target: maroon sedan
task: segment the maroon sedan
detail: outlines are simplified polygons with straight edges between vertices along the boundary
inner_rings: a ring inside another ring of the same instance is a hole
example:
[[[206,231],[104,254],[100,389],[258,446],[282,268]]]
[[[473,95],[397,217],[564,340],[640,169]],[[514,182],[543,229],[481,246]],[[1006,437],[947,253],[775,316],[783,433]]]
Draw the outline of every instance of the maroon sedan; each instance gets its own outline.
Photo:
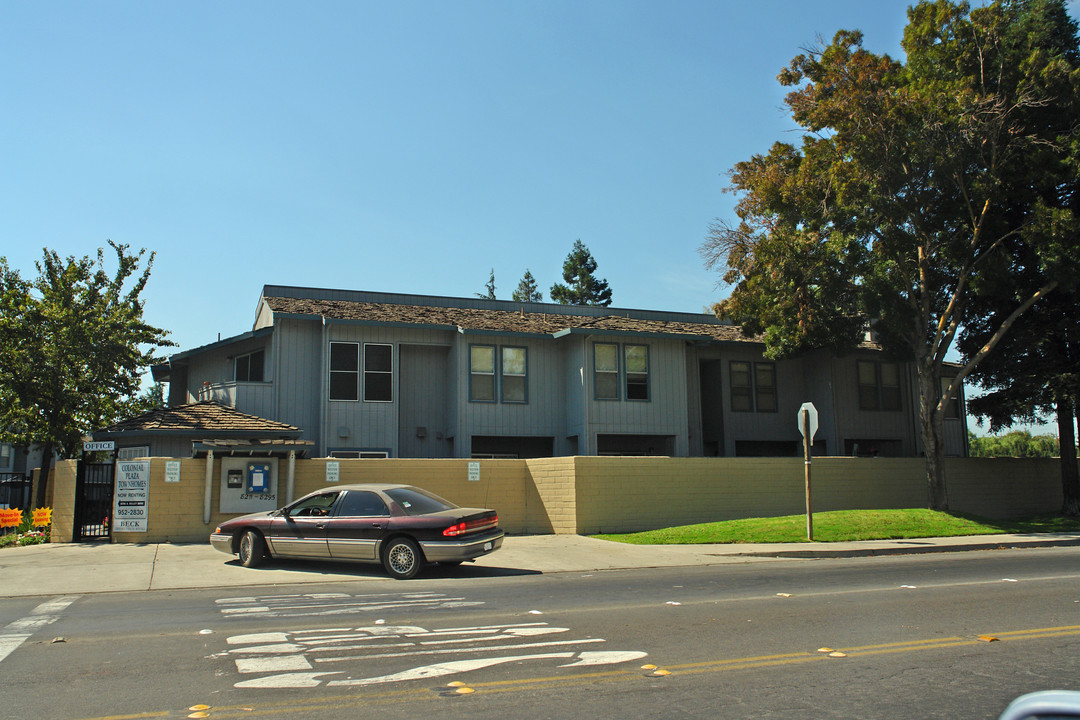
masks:
[[[238,554],[243,566],[254,567],[267,557],[382,563],[387,573],[397,579],[413,578],[427,562],[458,564],[492,552],[501,546],[504,533],[499,527],[496,511],[486,509],[462,508],[420,488],[394,484],[342,485],[316,491],[281,509],[241,516],[221,523],[210,537],[212,547],[229,554]]]

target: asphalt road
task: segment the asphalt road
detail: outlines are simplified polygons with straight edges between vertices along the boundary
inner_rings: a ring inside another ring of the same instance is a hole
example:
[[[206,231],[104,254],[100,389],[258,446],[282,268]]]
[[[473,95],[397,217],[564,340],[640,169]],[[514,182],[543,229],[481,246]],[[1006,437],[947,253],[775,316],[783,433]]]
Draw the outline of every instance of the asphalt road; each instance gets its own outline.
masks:
[[[353,718],[377,714],[383,717],[613,718],[995,718],[1016,695],[1043,689],[1080,689],[1080,548],[1055,548],[894,557],[788,561],[734,565],[494,577],[467,567],[435,572],[420,580],[127,593],[0,600],[0,718]]]

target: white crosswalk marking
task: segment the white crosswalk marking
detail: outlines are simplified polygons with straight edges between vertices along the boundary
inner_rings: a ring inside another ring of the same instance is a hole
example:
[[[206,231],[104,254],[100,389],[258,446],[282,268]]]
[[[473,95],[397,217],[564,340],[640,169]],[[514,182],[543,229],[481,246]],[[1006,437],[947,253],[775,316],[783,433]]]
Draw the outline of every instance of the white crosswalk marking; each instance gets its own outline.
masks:
[[[452,597],[437,593],[420,593],[351,595],[342,593],[327,593],[254,597],[250,596],[220,599],[215,602],[223,616],[244,618],[259,617],[273,618],[347,615],[398,609],[452,608],[476,606],[483,603],[469,601],[461,597]]]
[[[616,664],[645,657],[647,653],[639,651],[589,651],[582,648],[607,642],[601,638],[566,638],[571,629],[538,622],[502,624],[428,629],[419,626],[377,624],[365,626],[303,629],[235,635],[227,638],[228,651],[222,655],[231,657],[240,675],[254,676],[234,684],[239,688],[309,688],[323,686],[364,686],[443,676],[529,660],[563,660],[559,667],[577,667]],[[248,598],[244,601],[259,607],[270,605],[269,598]],[[382,596],[376,600],[380,605],[395,602]],[[304,604],[304,599],[292,596],[287,602]],[[382,671],[369,675],[363,669]],[[329,599],[339,603],[343,598]]]
[[[60,613],[81,596],[68,596],[59,598],[42,603],[33,609],[28,616],[9,623],[0,633],[0,661],[2,661],[34,634],[37,630],[54,622],[59,618]]]

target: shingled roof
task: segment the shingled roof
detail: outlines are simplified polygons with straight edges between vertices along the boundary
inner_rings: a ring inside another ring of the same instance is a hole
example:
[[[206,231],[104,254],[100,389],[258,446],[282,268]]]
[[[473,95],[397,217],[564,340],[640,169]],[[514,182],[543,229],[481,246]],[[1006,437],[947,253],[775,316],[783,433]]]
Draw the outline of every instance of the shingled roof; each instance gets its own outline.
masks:
[[[631,317],[632,313],[618,314],[583,315],[525,311],[525,305],[516,310],[389,303],[363,301],[264,296],[267,307],[276,314],[311,316],[380,324],[411,325],[466,331],[504,332],[554,336],[570,332],[588,331],[617,333],[622,332],[695,338],[705,341],[744,342],[762,342],[759,338],[747,338],[738,326],[713,323]]]
[[[208,437],[226,435],[234,437],[298,437],[302,431],[295,426],[240,412],[233,408],[211,401],[201,401],[195,403],[169,407],[162,407],[120,422],[94,433],[95,438],[107,438],[122,434],[147,434],[162,433],[199,435],[203,433]]]

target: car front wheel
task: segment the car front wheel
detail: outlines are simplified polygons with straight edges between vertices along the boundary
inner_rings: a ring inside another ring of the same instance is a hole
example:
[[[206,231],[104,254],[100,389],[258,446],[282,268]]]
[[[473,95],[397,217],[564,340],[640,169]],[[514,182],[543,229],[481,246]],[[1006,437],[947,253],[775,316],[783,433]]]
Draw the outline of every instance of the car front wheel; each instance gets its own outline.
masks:
[[[415,577],[423,567],[424,560],[418,545],[412,540],[408,538],[395,538],[387,546],[383,556],[383,564],[387,574],[396,579],[409,579]]]
[[[241,564],[245,567],[255,567],[261,563],[264,557],[264,543],[261,535],[257,532],[253,530],[248,530],[242,536],[239,547],[239,557]]]

